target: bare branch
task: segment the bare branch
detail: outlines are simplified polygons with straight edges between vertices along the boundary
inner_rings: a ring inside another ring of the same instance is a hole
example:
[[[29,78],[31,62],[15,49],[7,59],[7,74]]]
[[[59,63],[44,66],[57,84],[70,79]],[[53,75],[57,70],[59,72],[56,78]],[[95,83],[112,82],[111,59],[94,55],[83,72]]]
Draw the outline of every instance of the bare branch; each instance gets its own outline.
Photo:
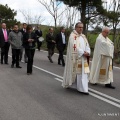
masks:
[[[37,0],[38,2],[42,4],[53,18],[54,19],[55,29],[57,25],[57,19],[65,12],[64,8],[62,11],[61,9],[61,5],[60,7],[61,3],[62,2],[56,2],[56,0],[49,0],[51,1],[45,0]]]
[[[44,18],[40,15],[33,15],[30,10],[27,11],[23,10],[19,10],[22,14],[24,18],[26,23],[29,24],[34,24],[32,23],[36,24],[40,24],[46,19]]]

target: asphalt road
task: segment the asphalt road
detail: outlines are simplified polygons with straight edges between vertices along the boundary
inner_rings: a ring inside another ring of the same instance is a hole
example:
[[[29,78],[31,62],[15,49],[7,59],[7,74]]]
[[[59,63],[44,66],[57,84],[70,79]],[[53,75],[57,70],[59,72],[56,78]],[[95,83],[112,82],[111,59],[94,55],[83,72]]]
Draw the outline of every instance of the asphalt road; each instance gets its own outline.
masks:
[[[11,53],[9,53],[9,65],[0,65],[0,120],[119,120],[120,118],[120,75],[119,77],[120,72],[120,68],[114,68],[114,81],[113,85],[117,88],[114,90],[106,88],[102,85],[92,86],[94,85],[89,84],[89,91],[90,95],[89,96],[81,94],[75,90],[71,89],[63,89],[61,85],[63,72],[64,71],[64,67],[57,65],[57,61],[58,55],[54,54],[53,59],[54,63],[50,63],[48,60],[46,51],[40,51],[40,52],[36,50],[34,61],[33,75],[26,75],[26,64],[23,62],[20,63],[23,69],[14,68],[10,68],[11,62]]]

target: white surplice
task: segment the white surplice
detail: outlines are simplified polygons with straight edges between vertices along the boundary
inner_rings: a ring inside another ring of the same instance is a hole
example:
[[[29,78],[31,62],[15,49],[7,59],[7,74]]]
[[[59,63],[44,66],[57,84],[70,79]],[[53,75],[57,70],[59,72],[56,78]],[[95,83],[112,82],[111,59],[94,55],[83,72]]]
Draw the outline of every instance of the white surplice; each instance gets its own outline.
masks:
[[[76,80],[74,84],[70,87],[75,88],[79,91],[82,92],[88,92],[88,74],[86,73],[84,73],[84,66],[82,66],[82,73],[81,74],[77,74],[76,76]],[[78,56],[81,57],[82,61],[82,64],[84,64],[84,59],[86,59],[83,55],[85,50],[87,52],[90,54],[90,49],[88,45],[86,47],[85,42],[82,36],[80,36],[79,39],[81,44],[81,48],[78,48]]]
[[[68,43],[68,46],[66,58],[66,64],[64,72],[63,81],[62,86],[67,88],[68,87],[75,88],[79,91],[82,92],[86,92],[84,93],[88,92],[88,72],[84,72],[86,71],[86,67],[88,70],[89,66],[87,67],[84,66],[86,62],[87,64],[87,58],[83,56],[84,52],[85,51],[89,53],[90,55],[90,48],[87,40],[85,36],[86,35],[81,34],[80,36],[76,31],[73,31],[70,36]],[[76,36],[77,36],[76,41],[76,51],[73,50],[74,38]],[[80,69],[77,69],[78,62],[80,62],[82,66],[81,67]]]
[[[107,37],[106,38],[101,34],[100,33],[98,37],[97,37],[95,46],[93,58],[91,67],[90,78],[90,83],[94,83],[93,84],[97,83],[104,84],[108,84],[112,82],[113,82],[113,77],[112,62],[114,50],[114,46],[112,41]]]

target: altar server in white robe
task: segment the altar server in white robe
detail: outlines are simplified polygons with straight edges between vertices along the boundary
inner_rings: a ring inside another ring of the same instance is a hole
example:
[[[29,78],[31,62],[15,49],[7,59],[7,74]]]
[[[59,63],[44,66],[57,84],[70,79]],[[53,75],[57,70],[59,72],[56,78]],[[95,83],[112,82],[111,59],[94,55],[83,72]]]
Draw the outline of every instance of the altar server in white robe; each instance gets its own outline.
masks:
[[[113,77],[112,62],[114,50],[114,46],[112,41],[107,37],[110,31],[111,30],[107,27],[105,27],[102,29],[102,33],[97,37],[94,51],[92,63],[91,68],[90,79],[90,83],[95,84],[99,83],[100,84],[105,84],[105,88],[106,87],[114,89],[116,88],[110,84],[113,82]]]
[[[68,43],[66,59],[66,65],[64,71],[62,86],[65,88],[76,88],[78,91],[87,95],[89,94],[88,91],[88,75],[90,71],[89,72],[89,67],[88,63],[87,58],[90,54],[90,48],[87,40],[84,34],[82,34],[83,28],[83,23],[80,22],[75,25],[75,30],[73,30],[73,31],[70,35]]]

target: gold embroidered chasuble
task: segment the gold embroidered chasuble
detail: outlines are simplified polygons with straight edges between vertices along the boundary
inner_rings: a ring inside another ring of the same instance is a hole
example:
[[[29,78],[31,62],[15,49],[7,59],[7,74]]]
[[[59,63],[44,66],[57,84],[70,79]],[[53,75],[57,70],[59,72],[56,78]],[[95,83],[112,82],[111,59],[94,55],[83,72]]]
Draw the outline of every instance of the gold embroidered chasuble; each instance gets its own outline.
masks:
[[[64,70],[63,81],[62,86],[65,87],[71,86],[75,81],[77,73],[78,74],[86,73],[84,74],[86,74],[90,72],[89,69],[88,63],[87,62],[87,58],[82,56],[79,56],[79,52],[78,52],[80,48],[81,48],[84,46],[81,46],[80,39],[81,36],[83,40],[84,38],[84,45],[85,45],[84,47],[87,47],[85,46],[90,47],[89,46],[88,42],[84,34],[79,34],[74,30],[71,34],[69,38],[67,50],[66,59],[66,65]]]
[[[108,83],[113,82],[113,76],[112,65],[112,61],[114,50],[113,42],[107,37],[108,38],[104,38],[102,34],[99,34],[98,39],[97,37],[96,42],[94,52],[91,68],[90,78],[90,82],[93,83],[110,84]]]

